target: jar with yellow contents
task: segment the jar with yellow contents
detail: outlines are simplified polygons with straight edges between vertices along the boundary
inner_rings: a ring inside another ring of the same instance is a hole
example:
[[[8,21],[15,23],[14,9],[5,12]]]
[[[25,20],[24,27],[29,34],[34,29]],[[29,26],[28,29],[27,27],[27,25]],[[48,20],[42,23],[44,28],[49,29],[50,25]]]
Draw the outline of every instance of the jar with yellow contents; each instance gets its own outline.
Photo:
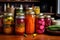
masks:
[[[6,34],[12,34],[13,30],[12,26],[7,24],[8,25],[4,25],[3,29],[3,33]]]
[[[16,23],[15,32],[17,34],[24,34],[25,30],[25,17],[23,16],[16,16],[15,25]]]
[[[8,13],[8,14],[4,16],[4,22],[3,20],[4,24],[11,24],[9,25],[14,24],[14,15],[12,13]]]
[[[36,15],[40,14],[40,7],[39,6],[35,6],[34,9]]]

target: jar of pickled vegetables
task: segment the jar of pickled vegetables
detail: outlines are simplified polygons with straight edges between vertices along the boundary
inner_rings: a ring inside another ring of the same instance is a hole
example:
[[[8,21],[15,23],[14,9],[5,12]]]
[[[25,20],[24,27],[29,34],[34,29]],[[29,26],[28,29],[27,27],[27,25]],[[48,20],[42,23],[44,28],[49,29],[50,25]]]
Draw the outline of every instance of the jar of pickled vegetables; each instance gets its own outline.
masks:
[[[3,30],[4,34],[12,34],[13,30],[12,26],[7,24],[8,25],[4,25]]]
[[[29,34],[33,34],[35,31],[35,17],[34,12],[29,12],[31,13],[27,13],[25,17],[26,27],[26,33]]]
[[[52,22],[51,17],[50,15],[47,15],[45,19],[45,27],[51,26]]]
[[[3,20],[4,24],[14,24],[14,17],[12,13],[8,13],[8,14],[4,16],[4,22]]]
[[[44,33],[45,29],[45,23],[44,16],[40,16],[40,17],[36,19],[36,25],[35,23],[36,27],[36,33]]]
[[[40,14],[40,7],[39,6],[35,6],[34,10],[36,15]]]
[[[15,24],[16,24],[15,30],[16,34],[24,34],[25,30],[25,16],[21,16],[23,15],[19,16],[16,16]]]
[[[0,32],[2,32],[3,20],[3,15],[0,15]]]

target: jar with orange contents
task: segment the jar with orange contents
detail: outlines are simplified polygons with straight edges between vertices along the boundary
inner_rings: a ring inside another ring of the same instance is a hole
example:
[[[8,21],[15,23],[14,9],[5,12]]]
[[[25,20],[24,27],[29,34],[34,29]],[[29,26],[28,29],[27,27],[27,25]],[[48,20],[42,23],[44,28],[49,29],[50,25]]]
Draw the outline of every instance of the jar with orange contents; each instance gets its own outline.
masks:
[[[16,16],[15,24],[16,22],[15,33],[18,34],[24,34],[25,30],[25,16],[23,15],[19,16]]]
[[[25,21],[26,23],[26,33],[29,34],[33,34],[35,31],[35,17],[34,12],[29,12],[31,13],[26,13]]]
[[[4,25],[3,29],[3,33],[6,34],[12,34],[13,32],[13,27],[12,26],[7,24],[8,25]]]

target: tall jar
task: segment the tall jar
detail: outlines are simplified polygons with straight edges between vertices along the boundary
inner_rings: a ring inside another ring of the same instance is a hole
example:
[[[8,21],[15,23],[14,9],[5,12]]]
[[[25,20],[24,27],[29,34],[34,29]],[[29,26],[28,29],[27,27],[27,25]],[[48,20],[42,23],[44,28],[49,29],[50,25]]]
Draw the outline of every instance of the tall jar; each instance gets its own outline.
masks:
[[[3,21],[3,15],[0,15],[0,33],[2,33]]]
[[[5,24],[7,25],[4,25],[3,29],[3,33],[6,34],[12,34],[13,32],[13,30],[12,25],[11,25]]]
[[[27,13],[26,16],[25,20],[26,22],[26,33],[29,34],[33,34],[35,31],[35,17],[34,12],[29,12],[31,13]]]
[[[15,25],[16,23],[15,32],[17,34],[24,34],[25,32],[25,16],[23,15],[19,16],[16,16]]]
[[[14,24],[14,17],[12,13],[9,13],[4,16],[4,20],[3,23],[6,24],[11,24],[9,25]]]
[[[37,18],[36,23],[36,33],[40,34],[38,33],[44,33],[45,29],[45,23],[44,16],[39,16],[41,17]]]

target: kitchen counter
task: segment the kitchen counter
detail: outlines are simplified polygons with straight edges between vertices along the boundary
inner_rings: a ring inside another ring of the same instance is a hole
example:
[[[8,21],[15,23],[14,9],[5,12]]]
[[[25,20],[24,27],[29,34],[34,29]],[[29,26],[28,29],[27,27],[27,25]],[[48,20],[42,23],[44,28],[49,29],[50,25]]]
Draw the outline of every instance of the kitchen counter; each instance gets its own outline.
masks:
[[[26,37],[18,35],[0,35],[0,40],[60,40],[60,36],[55,36],[42,34],[40,34],[34,37],[31,35],[26,36]]]

